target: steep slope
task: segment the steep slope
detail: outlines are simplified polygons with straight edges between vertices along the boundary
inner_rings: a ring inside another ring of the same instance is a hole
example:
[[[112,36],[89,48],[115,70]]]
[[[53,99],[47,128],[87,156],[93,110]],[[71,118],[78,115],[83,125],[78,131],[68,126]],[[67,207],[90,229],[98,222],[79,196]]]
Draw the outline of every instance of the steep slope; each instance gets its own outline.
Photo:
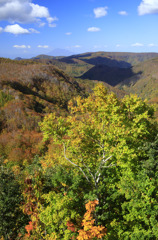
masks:
[[[89,70],[79,78],[83,78],[82,79],[96,80],[105,82],[112,86],[116,86],[119,83],[123,81],[123,80],[133,76],[134,74],[131,68],[127,68],[111,67],[104,65],[97,65],[95,66]]]
[[[136,94],[142,98],[142,99],[146,99],[151,103],[155,105],[156,112],[155,115],[158,120],[158,58],[154,58],[156,59],[149,60],[139,64],[133,67],[132,69],[135,74],[134,76],[127,79],[117,85],[118,88],[124,91],[128,94],[132,93]]]
[[[47,64],[42,61],[42,63],[29,60],[22,60],[18,61],[7,59],[0,59],[0,127],[0,158],[8,159],[9,162],[16,164],[17,162],[21,165],[26,158],[28,162],[31,161],[35,155],[40,155],[46,146],[41,142],[42,138],[39,127],[39,123],[45,114],[50,113],[55,113],[59,116],[68,114],[67,104],[69,100],[78,95],[85,97],[92,91],[92,89],[96,83],[95,81],[76,80],[69,76],[58,68],[49,63]],[[124,95],[123,91],[114,88],[106,84],[106,85],[110,91],[114,90],[116,94],[120,97]]]
[[[158,97],[158,58],[154,58],[156,59],[149,60],[139,64],[133,67],[132,70],[134,74],[135,75],[123,81],[117,85],[118,88],[124,90],[128,93],[136,93],[136,94],[144,99],[146,98],[149,100],[153,98]]]
[[[39,123],[45,114],[54,112],[58,115],[67,115],[67,102],[73,97],[79,94],[83,95],[79,84],[62,71],[52,66],[32,63],[32,61],[12,61],[8,59],[0,59],[0,125],[0,158],[8,159],[11,164],[19,162],[21,165],[27,158],[27,161],[31,161],[35,155],[40,155],[44,146],[42,142],[42,136],[39,130]]]
[[[18,99],[21,93],[23,97],[28,96],[33,96],[37,98],[41,101],[45,101],[51,104],[58,105],[61,107],[64,107],[67,101],[74,95],[81,90],[77,82],[60,70],[51,65],[36,64],[31,61],[11,61],[9,62],[1,61],[0,68],[0,84],[2,89],[7,91],[7,88],[11,94]]]

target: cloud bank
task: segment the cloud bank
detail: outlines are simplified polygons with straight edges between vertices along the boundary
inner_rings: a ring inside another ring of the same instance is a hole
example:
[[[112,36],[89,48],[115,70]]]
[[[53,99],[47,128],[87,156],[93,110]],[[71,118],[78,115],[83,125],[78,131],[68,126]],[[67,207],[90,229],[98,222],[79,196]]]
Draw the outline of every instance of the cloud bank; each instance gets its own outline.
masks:
[[[138,13],[139,15],[152,14],[157,14],[158,12],[158,0],[142,0],[142,1],[138,7]]]
[[[0,0],[0,21],[3,20],[9,21],[11,23],[29,23],[38,22],[40,25],[43,18],[45,18],[50,26],[51,26],[52,22],[58,20],[56,17],[51,17],[49,11],[47,7],[41,6],[37,4],[32,3],[32,0]]]

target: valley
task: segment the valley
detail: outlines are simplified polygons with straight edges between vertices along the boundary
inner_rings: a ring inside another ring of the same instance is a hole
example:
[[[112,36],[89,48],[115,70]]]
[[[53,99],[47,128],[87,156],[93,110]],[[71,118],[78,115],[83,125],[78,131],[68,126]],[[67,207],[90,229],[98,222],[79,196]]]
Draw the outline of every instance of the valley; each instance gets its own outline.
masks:
[[[69,75],[73,77],[78,81],[85,83],[88,81],[91,86],[90,80],[93,82],[100,81],[105,82],[106,86],[116,92],[122,89],[122,94],[129,94],[131,93],[136,94],[143,99],[146,99],[150,102],[157,105],[158,91],[158,53],[127,53],[97,52],[92,53],[86,53],[77,55],[73,55],[68,57],[57,57],[57,58],[45,55],[45,56],[37,56],[39,62],[42,61],[48,64],[52,64],[64,71]],[[158,116],[157,111],[155,116]]]

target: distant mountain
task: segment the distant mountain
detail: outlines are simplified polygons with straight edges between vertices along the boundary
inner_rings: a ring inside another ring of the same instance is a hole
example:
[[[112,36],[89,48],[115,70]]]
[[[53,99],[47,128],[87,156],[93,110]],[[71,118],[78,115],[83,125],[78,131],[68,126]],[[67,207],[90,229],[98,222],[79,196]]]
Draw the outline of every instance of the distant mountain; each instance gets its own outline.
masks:
[[[13,60],[23,60],[23,58],[19,57],[17,57]]]
[[[0,58],[0,86],[1,92],[7,93],[16,109],[16,103],[18,102],[18,107],[23,109],[25,113],[30,112],[41,117],[46,113],[53,112],[62,112],[62,113],[67,111],[67,102],[75,96],[77,95],[86,96],[90,92],[94,86],[98,81],[94,81],[78,79],[71,77],[63,71],[51,64],[50,65],[51,61],[60,62],[56,60],[48,60],[20,60],[22,61]],[[111,91],[114,91],[119,97],[123,97],[126,93],[124,91],[117,89],[111,86],[106,83],[104,83],[107,88]],[[5,107],[7,108],[7,104]],[[25,121],[25,115],[24,118]]]
[[[137,53],[105,52],[91,52],[87,53],[79,54],[61,58],[60,57],[59,62],[54,62],[54,64],[66,72],[71,76],[83,79],[95,80],[102,81],[114,86],[128,78],[135,76],[135,71],[134,73],[132,67],[146,60],[152,59],[158,57],[158,53]]]
[[[40,57],[40,61],[44,61],[50,65],[54,65],[60,69],[64,71],[69,75],[76,78],[77,80],[81,79],[87,82],[88,80],[92,81],[101,81],[124,91],[127,93],[136,93],[141,97],[153,101],[153,98],[158,98],[158,53],[132,53],[110,52],[90,52],[88,53],[78,54],[65,57],[58,57],[49,59],[48,56]]]
[[[89,64],[96,66],[97,65],[105,65],[111,67],[127,68],[131,67],[131,66],[130,62],[125,61],[120,58],[116,56],[106,55],[108,54],[104,52],[97,52],[95,53],[88,53],[84,54],[74,55],[67,57],[61,59],[61,61],[68,63],[75,63],[78,61],[76,60]]]
[[[74,55],[66,58],[63,58],[63,61],[70,61],[71,58],[76,59],[78,59],[90,64],[97,65],[103,64],[111,67],[115,66],[116,67],[120,67],[124,68],[132,66],[144,61],[150,59],[158,57],[158,53],[137,53],[119,52],[88,52],[90,53],[86,53]]]
[[[15,85],[22,94],[31,94],[37,96],[45,101],[43,104],[45,107],[45,104],[51,105],[47,98],[43,97],[46,95],[47,90],[42,88],[42,85],[45,87],[49,85],[49,81],[51,78],[52,72],[55,72],[54,82],[53,85],[54,89],[61,88],[60,99],[62,95],[66,97],[64,104],[64,106],[67,100],[67,96],[71,96],[70,92],[75,90],[65,85],[62,87],[71,91],[64,93],[62,92],[66,90],[62,90],[58,81],[56,81],[56,75],[62,76],[63,72],[74,82],[68,86],[76,86],[75,83],[79,84],[80,88],[84,92],[90,92],[94,86],[98,81],[102,81],[110,91],[113,91],[120,97],[126,94],[135,93],[143,99],[147,98],[150,102],[158,104],[158,53],[122,53],[94,52],[92,53],[87,53],[69,56],[67,57],[59,57],[44,55],[39,55],[30,60],[12,61],[12,60],[0,58],[0,63],[2,63],[1,73],[3,78],[7,73],[8,80],[15,75],[14,79],[17,79],[18,83],[11,84],[12,90]],[[33,92],[35,87],[32,79],[36,79],[37,76],[34,77],[34,72],[39,73],[40,81],[44,81],[43,85],[38,81],[37,92],[41,91],[40,95]],[[50,95],[54,91],[53,95],[54,99],[48,99],[51,101],[58,103],[57,91],[55,90],[51,90]],[[29,64],[28,71],[24,70],[26,63]],[[18,75],[14,74],[14,63],[16,71],[18,69]],[[29,83],[29,88],[24,86],[26,82]],[[29,89],[32,83],[33,88]],[[22,84],[18,82],[21,80]],[[47,66],[44,68],[41,66]],[[27,78],[24,81],[23,78]],[[158,116],[158,110],[157,112],[157,118]],[[21,69],[22,73],[20,74]],[[10,64],[10,60],[12,64]]]
[[[51,59],[56,59],[56,57],[48,55],[42,54],[38,55],[35,57],[30,58],[32,59],[48,59],[53,60]]]

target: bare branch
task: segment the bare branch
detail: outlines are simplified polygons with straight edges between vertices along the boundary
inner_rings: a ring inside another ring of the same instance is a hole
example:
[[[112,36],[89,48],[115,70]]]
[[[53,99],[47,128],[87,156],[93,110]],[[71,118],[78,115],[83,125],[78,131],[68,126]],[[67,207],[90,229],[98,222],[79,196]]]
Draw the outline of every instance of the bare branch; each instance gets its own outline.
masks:
[[[83,163],[85,167],[86,168],[87,168],[89,173],[92,177],[95,183],[96,183],[96,181],[95,177],[89,167]]]
[[[105,159],[104,155],[103,158],[101,161],[97,171],[95,175],[95,179],[99,173],[100,169],[104,166],[101,166],[106,163],[112,156],[109,157]],[[98,177],[97,180],[98,181],[99,181]],[[100,174],[99,177],[100,179]]]
[[[107,168],[115,166],[117,166],[117,164],[111,164],[107,166],[103,166],[102,168]]]
[[[112,156],[109,157],[105,159],[104,157],[102,160],[102,164],[106,163]]]
[[[66,148],[65,144],[63,144],[64,148],[64,155],[65,159],[71,163],[71,164],[80,169],[80,170],[83,174],[87,180],[89,183],[90,181],[89,179],[81,167],[76,164],[73,162],[68,158],[67,159],[66,152]]]
[[[96,180],[97,185],[98,184],[101,174],[100,172]]]

